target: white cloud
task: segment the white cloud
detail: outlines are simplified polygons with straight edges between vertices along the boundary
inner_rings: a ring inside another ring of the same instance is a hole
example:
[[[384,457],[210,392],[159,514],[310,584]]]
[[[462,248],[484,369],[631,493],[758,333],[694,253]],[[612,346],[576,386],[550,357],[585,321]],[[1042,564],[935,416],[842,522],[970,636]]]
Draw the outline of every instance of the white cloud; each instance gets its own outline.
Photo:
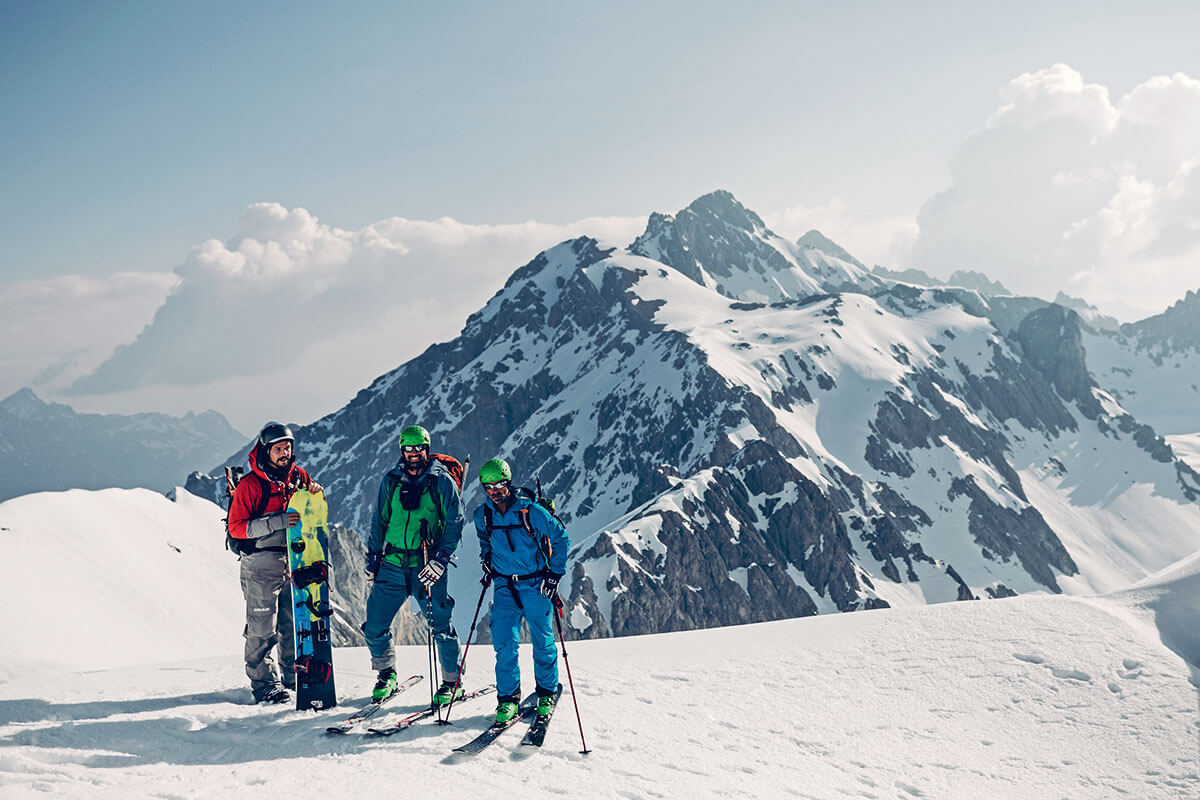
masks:
[[[1150,78],[1113,105],[1107,87],[1087,83],[1078,72],[1062,64],[1018,77],[1002,92],[1002,103],[983,129],[966,139],[951,165],[952,187],[928,200],[918,217],[919,231],[907,265],[944,275],[959,268],[982,270],[1017,291],[1050,298],[1062,289],[1128,319],[1132,309],[1155,314],[1200,284],[1200,147],[1200,81],[1182,74]]]
[[[255,429],[263,417],[284,416],[301,423],[341,406],[358,388],[437,342],[455,337],[468,315],[483,305],[515,269],[558,241],[585,234],[625,244],[644,228],[645,218],[594,218],[563,225],[529,222],[510,225],[469,225],[447,218],[424,222],[391,217],[354,232],[325,225],[306,210],[262,202],[247,209],[237,235],[227,243],[211,240],[196,246],[177,270],[178,282],[140,335],[71,386],[67,395],[75,405],[96,410],[127,407],[132,403],[178,413],[196,407],[216,407],[244,430]],[[284,401],[300,363],[317,363],[326,380],[306,383],[302,399]]]

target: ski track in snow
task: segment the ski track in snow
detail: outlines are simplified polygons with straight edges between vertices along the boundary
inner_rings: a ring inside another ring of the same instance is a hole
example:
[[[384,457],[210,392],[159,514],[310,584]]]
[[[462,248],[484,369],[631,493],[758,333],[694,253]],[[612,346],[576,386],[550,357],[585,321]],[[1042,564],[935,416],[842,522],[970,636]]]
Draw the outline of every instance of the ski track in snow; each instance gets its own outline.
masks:
[[[339,649],[335,657],[342,708],[322,714],[251,705],[238,656],[91,672],[29,675],[0,685],[0,797],[173,798],[276,796],[372,797],[384,787],[415,797],[501,796],[557,797],[1042,798],[1175,798],[1200,796],[1199,698],[1186,662],[1161,644],[1142,594],[1125,601],[1041,596],[877,611],[692,632],[568,643],[590,755],[583,756],[571,696],[565,693],[542,752],[519,748],[520,726],[474,759],[449,754],[485,726],[494,706],[490,697],[458,706],[452,727],[426,722],[391,738],[325,737],[323,728],[365,699],[373,678],[365,649]],[[491,649],[481,644],[469,652],[469,686],[488,682],[492,673]],[[424,672],[425,648],[399,648],[401,674]],[[398,700],[392,713],[415,710],[428,695],[424,681]],[[533,668],[525,645],[521,665],[529,690]]]

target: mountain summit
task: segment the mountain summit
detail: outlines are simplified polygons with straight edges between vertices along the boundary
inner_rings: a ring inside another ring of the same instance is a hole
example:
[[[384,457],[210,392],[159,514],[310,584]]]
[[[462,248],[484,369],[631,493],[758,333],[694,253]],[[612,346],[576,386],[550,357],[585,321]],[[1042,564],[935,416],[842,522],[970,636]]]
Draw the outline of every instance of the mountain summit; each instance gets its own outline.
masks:
[[[728,297],[749,302],[775,302],[848,289],[868,291],[880,288],[882,283],[840,248],[822,237],[828,249],[805,244],[792,244],[769,230],[758,215],[747,209],[727,191],[716,191],[701,197],[675,215],[652,214],[645,230],[628,248],[628,252],[667,264],[698,283]]]
[[[1200,477],[1088,377],[1078,318],[1059,310],[1000,328],[978,292],[908,286],[866,274],[854,263],[810,246],[790,245],[724,191],[696,201],[675,215],[652,214],[645,232],[625,250],[582,237],[547,249],[517,271],[452,341],[434,347],[376,380],[344,408],[297,432],[299,458],[328,487],[333,518],[364,531],[375,504],[375,487],[398,457],[398,431],[413,422],[431,430],[435,450],[476,459],[503,456],[512,464],[518,484],[541,479],[568,521],[574,548],[563,590],[571,601],[566,623],[581,637],[655,632],[758,621],[833,611],[1004,596],[1031,591],[1099,591],[1122,587],[1200,547]],[[469,597],[478,588],[473,568],[452,571],[452,590]],[[1040,346],[1043,331],[1071,332],[1067,348]],[[472,475],[464,489],[464,503],[471,509],[483,498]],[[467,535],[460,562],[473,567],[476,542]],[[1007,299],[994,317],[1013,318],[1021,306]]]

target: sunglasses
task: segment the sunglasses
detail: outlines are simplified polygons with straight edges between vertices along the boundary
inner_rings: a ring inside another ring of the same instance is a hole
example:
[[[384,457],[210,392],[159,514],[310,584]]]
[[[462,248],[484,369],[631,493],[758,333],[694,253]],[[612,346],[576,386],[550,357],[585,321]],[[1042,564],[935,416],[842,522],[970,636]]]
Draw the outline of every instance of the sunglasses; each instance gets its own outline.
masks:
[[[489,491],[504,488],[508,488],[510,485],[510,481],[505,480],[482,484],[486,492]]]
[[[401,448],[403,452],[408,453],[420,452],[424,452],[428,450],[428,445],[406,445]]]

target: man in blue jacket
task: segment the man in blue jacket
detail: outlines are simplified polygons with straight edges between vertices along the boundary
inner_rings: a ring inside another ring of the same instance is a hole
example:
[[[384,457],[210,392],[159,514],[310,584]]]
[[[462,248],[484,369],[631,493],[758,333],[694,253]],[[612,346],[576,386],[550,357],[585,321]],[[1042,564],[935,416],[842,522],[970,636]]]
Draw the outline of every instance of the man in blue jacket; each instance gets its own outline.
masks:
[[[557,657],[552,617],[558,584],[564,573],[570,542],[561,523],[535,500],[513,490],[511,469],[503,459],[495,458],[485,463],[480,470],[480,480],[488,497],[474,512],[474,522],[479,539],[484,580],[494,580],[493,599],[490,614],[490,632],[496,656],[495,672],[498,697],[497,722],[507,722],[517,715],[521,685],[518,654],[522,618],[527,622],[531,637],[539,715],[551,713],[559,683]]]
[[[442,683],[433,700],[437,706],[451,703],[452,693],[461,698],[463,690],[454,691],[459,667],[460,644],[450,618],[455,603],[448,593],[444,572],[461,538],[464,522],[458,485],[441,462],[430,457],[430,437],[425,428],[414,424],[400,432],[401,460],[382,479],[368,544],[367,574],[372,586],[367,601],[363,630],[378,678],[371,696],[378,703],[394,693],[397,683],[391,625],[397,613],[409,596],[416,597],[432,628],[442,671]]]

